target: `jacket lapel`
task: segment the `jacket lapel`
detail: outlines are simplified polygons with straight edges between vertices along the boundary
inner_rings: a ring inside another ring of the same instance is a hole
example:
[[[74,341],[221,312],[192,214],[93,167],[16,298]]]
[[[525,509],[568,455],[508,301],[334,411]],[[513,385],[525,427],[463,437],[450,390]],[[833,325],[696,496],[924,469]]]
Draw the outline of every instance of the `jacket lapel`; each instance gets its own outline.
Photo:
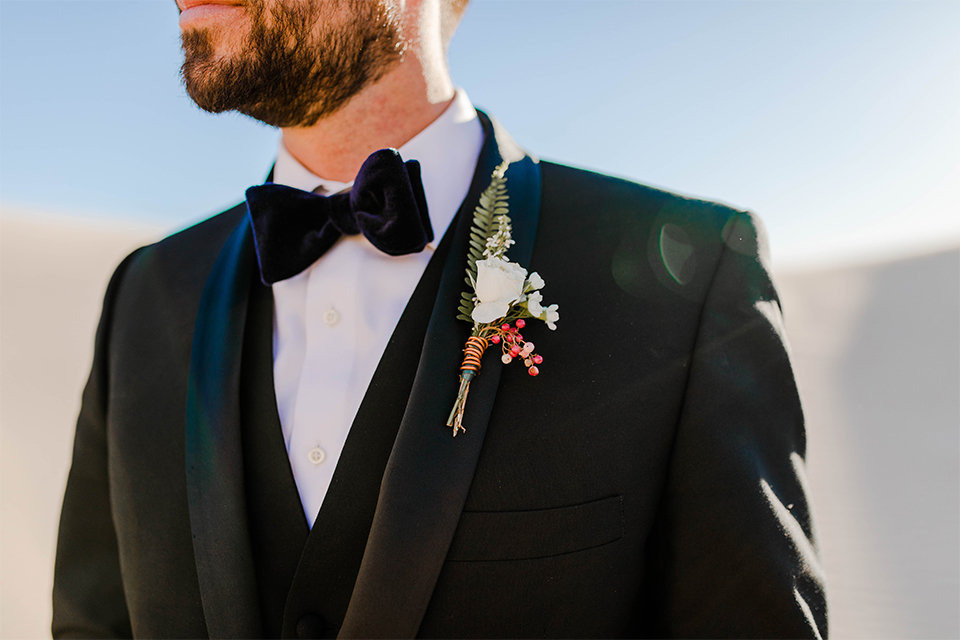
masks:
[[[469,231],[480,192],[488,185],[492,171],[504,158],[512,162],[506,174],[515,243],[508,256],[519,264],[529,264],[539,211],[540,177],[537,160],[525,154],[497,123],[480,113],[486,136],[469,196],[462,205],[450,255],[446,261],[410,397],[382,481],[379,500],[361,566],[341,631],[340,637],[415,637],[441,570],[471,484],[499,382],[502,365],[498,357],[485,358],[482,373],[472,383],[464,420],[467,432],[454,439],[445,424],[456,394],[464,343],[470,332],[470,325],[454,318],[464,284]]]
[[[208,633],[211,638],[259,637],[261,629],[250,538],[248,533],[239,419],[239,396],[241,357],[250,285],[254,267],[252,235],[246,216],[226,242],[207,281],[201,300],[195,325],[188,382],[185,445],[185,456],[189,513],[201,596]]]

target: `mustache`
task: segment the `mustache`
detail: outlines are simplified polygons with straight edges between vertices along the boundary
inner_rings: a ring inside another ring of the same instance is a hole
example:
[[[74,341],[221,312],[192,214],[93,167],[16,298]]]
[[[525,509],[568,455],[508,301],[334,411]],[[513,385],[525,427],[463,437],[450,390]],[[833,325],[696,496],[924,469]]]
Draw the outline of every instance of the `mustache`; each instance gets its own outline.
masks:
[[[213,4],[229,6],[247,6],[251,4],[251,0],[174,0],[181,14],[186,9],[207,4]]]

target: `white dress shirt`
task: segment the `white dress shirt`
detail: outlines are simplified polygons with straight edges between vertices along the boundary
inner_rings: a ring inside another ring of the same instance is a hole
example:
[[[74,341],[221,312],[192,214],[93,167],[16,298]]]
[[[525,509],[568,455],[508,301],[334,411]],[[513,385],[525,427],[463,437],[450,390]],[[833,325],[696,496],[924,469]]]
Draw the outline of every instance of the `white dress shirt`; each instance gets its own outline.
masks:
[[[398,150],[404,160],[418,159],[435,240],[422,252],[394,258],[377,250],[361,235],[341,238],[325,255],[298,276],[274,284],[274,380],[280,420],[290,462],[307,520],[311,529],[325,497],[350,428],[387,343],[433,252],[466,196],[483,142],[483,132],[475,110],[466,94],[459,88],[451,105],[434,122]],[[311,173],[290,154],[281,142],[273,176],[274,182],[312,192],[322,186],[327,193],[337,193],[353,184],[327,181]]]

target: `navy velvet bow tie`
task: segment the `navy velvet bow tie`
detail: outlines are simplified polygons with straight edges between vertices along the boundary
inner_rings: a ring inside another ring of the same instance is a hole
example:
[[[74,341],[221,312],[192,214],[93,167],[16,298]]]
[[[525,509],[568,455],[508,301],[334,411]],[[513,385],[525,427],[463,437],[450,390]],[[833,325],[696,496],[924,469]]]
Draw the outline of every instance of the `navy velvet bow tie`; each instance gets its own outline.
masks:
[[[390,255],[397,256],[421,251],[434,237],[420,175],[420,165],[415,159],[405,163],[395,149],[382,149],[371,154],[363,164],[350,192],[324,196],[277,184],[269,183],[252,187],[246,191],[247,206],[251,220],[262,281],[268,285],[297,275],[316,261],[343,235],[363,234],[376,248]]]

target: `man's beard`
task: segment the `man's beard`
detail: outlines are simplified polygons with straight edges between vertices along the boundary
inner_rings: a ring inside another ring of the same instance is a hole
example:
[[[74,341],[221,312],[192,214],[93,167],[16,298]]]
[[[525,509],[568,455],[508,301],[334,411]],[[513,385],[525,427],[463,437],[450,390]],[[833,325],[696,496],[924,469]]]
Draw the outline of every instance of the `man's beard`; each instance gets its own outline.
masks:
[[[246,39],[236,53],[217,59],[214,39],[218,34],[208,29],[189,30],[182,34],[182,44],[185,56],[181,74],[188,94],[201,109],[215,113],[234,110],[276,127],[308,127],[340,109],[358,92],[378,80],[401,58],[403,51],[398,12],[385,3],[372,0],[351,0],[340,5],[341,24],[321,24],[318,3],[302,1],[286,2],[282,0],[271,5],[268,16],[262,0],[253,0],[243,5],[252,23]]]

